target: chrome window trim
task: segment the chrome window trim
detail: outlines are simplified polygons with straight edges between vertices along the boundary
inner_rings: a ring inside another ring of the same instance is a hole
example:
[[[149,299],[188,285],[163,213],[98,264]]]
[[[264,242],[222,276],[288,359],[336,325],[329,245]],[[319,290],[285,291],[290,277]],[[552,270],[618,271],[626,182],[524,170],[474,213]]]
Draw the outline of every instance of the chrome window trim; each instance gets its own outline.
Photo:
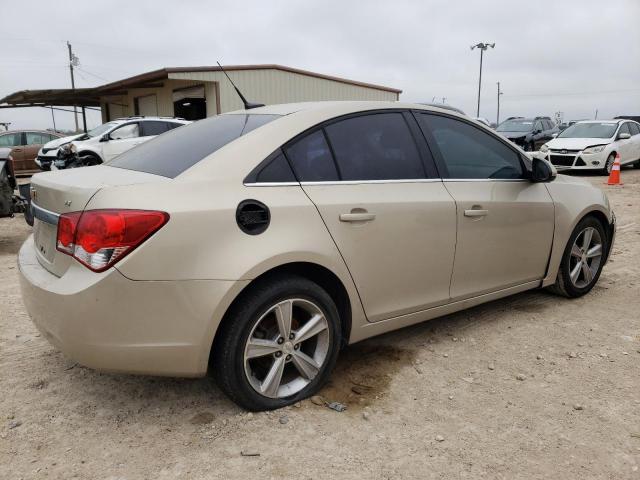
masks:
[[[321,181],[301,182],[301,186],[326,185],[346,185],[369,184],[394,184],[417,183],[427,183],[442,182],[442,179],[438,178],[431,178],[429,179],[400,179],[378,180],[354,180],[332,181]]]
[[[265,187],[286,186],[298,186],[301,184],[298,182],[246,182],[242,184],[247,187]]]
[[[529,179],[479,179],[432,178],[428,179],[401,179],[379,180],[349,180],[341,181],[337,180],[329,181],[291,182],[260,182],[244,183],[243,185],[247,187],[269,187],[292,186],[336,185],[378,184],[392,184],[415,183],[455,182],[529,182]]]
[[[59,219],[60,215],[56,213],[40,207],[33,202],[31,202],[30,206],[34,217],[41,221],[52,225],[57,226]]]
[[[441,181],[446,182],[531,182],[527,179],[493,179],[489,178],[483,179],[462,179],[448,178]]]

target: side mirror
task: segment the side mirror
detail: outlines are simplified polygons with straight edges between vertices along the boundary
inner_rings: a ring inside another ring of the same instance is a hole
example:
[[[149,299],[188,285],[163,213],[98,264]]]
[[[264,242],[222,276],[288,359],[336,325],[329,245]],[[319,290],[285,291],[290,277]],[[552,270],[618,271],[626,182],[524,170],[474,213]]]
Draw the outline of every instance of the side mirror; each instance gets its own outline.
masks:
[[[558,133],[554,133],[550,136],[552,136],[552,138],[556,138],[558,135]]]
[[[629,133],[623,132],[625,133],[620,133],[618,136],[618,140],[625,140],[631,138],[631,135]]]
[[[100,142],[106,142],[110,140],[111,139],[109,134],[107,133],[104,133],[100,139]]]
[[[535,156],[532,160],[532,165],[531,180],[534,182],[550,182],[554,180],[557,176],[557,172],[555,168],[550,163],[545,160],[541,159]]]

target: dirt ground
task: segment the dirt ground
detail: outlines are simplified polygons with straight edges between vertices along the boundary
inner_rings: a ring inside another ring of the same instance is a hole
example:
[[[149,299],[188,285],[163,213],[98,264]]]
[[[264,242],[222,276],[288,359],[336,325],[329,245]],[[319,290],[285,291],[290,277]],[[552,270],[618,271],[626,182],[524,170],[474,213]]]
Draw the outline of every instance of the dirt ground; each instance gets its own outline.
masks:
[[[269,413],[248,414],[227,400],[209,379],[186,380],[101,374],[77,365],[52,348],[36,331],[25,312],[19,292],[16,253],[30,231],[21,217],[0,220],[0,478],[162,479],[166,478],[437,479],[467,478],[516,479],[640,479],[640,170],[624,169],[622,187],[603,187],[604,176],[588,176],[593,184],[606,189],[620,223],[612,259],[594,290],[582,299],[566,300],[540,290],[522,294],[356,344],[343,353],[330,385],[322,392],[327,401],[342,401],[349,406],[342,414],[306,400],[301,405]]]

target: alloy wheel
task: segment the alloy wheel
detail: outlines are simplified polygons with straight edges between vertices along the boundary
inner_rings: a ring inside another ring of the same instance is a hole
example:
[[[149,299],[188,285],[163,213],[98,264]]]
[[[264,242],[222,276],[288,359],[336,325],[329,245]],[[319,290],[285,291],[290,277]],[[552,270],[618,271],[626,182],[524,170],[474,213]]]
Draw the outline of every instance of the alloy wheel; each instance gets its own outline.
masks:
[[[592,227],[587,227],[577,236],[572,247],[569,262],[569,276],[573,285],[578,288],[584,288],[590,285],[593,281],[599,269],[602,260],[603,248],[603,244],[599,231]]]
[[[255,323],[246,342],[244,353],[244,369],[246,377],[253,389],[261,395],[271,398],[282,398],[290,396],[305,388],[318,374],[327,360],[331,343],[329,327],[325,314],[316,304],[308,300],[297,298],[290,298],[282,301],[270,307]]]

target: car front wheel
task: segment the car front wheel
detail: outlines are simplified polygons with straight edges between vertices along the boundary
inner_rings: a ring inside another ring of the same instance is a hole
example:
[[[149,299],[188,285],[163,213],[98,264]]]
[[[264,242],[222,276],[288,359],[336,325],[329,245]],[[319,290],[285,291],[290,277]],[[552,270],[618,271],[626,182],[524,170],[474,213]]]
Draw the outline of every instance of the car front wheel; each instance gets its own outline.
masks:
[[[579,297],[589,292],[597,282],[605,262],[608,245],[608,241],[605,230],[600,222],[592,217],[586,217],[578,223],[569,240],[562,259],[556,282],[550,289],[556,293],[572,298]]]
[[[214,345],[212,371],[221,389],[236,403],[249,410],[268,410],[287,406],[313,394],[326,382],[336,362],[340,344],[340,321],[338,311],[332,298],[318,285],[303,277],[291,276],[272,279],[251,288],[236,304],[229,313]]]

